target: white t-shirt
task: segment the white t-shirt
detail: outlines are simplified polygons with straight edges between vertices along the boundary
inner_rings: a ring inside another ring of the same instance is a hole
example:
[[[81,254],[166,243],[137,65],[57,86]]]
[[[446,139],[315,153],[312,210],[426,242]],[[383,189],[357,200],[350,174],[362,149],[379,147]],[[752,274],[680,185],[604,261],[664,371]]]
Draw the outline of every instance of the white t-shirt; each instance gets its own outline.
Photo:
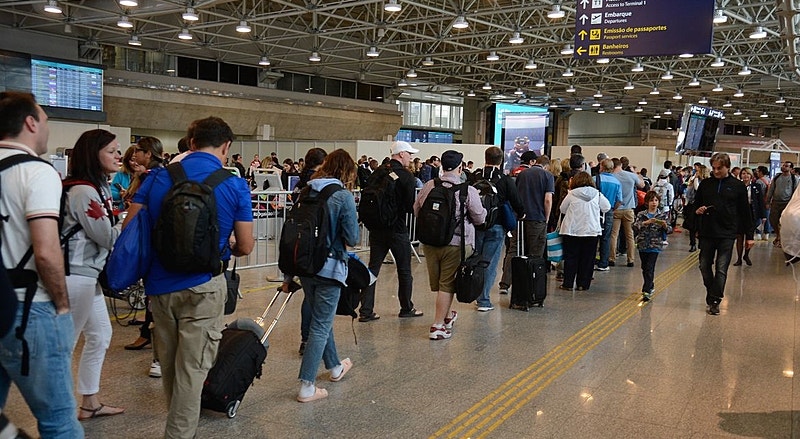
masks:
[[[59,216],[61,192],[61,181],[57,172],[50,164],[39,162],[28,162],[11,167],[0,174],[1,193],[0,200],[0,213],[4,216],[8,216],[8,221],[2,224],[2,259],[7,268],[14,268],[31,246],[31,235],[28,221],[39,218],[52,218],[57,220]],[[21,143],[0,142],[0,160],[15,154],[35,154],[31,149]],[[51,300],[40,281],[34,300],[38,302]],[[32,270],[37,270],[32,256],[24,268]],[[25,288],[16,289],[19,300],[24,300]]]

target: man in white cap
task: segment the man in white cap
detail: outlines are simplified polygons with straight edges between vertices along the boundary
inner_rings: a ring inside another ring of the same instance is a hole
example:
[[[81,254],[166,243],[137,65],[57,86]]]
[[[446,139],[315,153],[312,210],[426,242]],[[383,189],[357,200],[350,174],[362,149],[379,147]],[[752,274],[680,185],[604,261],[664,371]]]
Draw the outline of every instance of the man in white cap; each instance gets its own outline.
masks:
[[[408,229],[406,222],[407,214],[413,212],[416,182],[408,167],[412,160],[412,155],[419,152],[406,141],[396,141],[391,148],[391,159],[386,165],[379,168],[370,176],[367,187],[382,185],[381,179],[392,179],[394,184],[384,186],[395,189],[388,196],[393,196],[397,210],[394,223],[388,228],[370,229],[370,257],[368,266],[371,272],[378,276],[387,252],[391,250],[398,273],[398,297],[400,304],[399,318],[423,316],[421,311],[416,310],[411,299],[413,283],[411,271],[411,248]],[[367,322],[379,319],[379,315],[374,312],[374,307],[376,282],[364,290],[359,311],[359,322]]]

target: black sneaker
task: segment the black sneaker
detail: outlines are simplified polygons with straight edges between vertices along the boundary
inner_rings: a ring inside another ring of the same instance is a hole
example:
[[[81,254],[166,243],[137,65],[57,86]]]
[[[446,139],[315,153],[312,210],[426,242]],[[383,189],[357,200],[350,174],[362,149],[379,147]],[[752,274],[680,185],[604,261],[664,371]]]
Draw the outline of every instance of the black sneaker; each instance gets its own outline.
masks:
[[[708,305],[707,312],[710,315],[720,315],[719,304],[710,304],[712,305]]]
[[[627,267],[634,267],[634,262],[628,262],[627,265]]]
[[[359,323],[360,322],[368,322],[380,319],[380,317],[377,313],[373,313],[369,315],[363,315],[358,318]]]

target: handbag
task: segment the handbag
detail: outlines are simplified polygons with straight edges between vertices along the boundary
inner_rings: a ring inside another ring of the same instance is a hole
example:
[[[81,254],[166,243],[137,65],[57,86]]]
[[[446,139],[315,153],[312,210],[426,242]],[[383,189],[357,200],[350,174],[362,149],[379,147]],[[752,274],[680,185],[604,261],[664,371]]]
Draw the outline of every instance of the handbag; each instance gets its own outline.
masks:
[[[146,276],[149,271],[152,260],[152,249],[151,238],[152,224],[150,216],[144,205],[141,210],[134,216],[119,236],[115,243],[106,265],[106,270],[108,274],[108,286],[115,291],[122,291],[134,284]]]
[[[489,265],[489,261],[485,260],[482,254],[478,252],[473,253],[469,258],[465,258],[466,253],[465,246],[465,236],[466,212],[465,207],[467,196],[467,187],[462,187],[459,193],[461,220],[461,239],[460,248],[461,262],[457,270],[455,277],[455,287],[457,301],[463,303],[470,303],[476,300],[483,292],[485,273]]]
[[[508,200],[507,200],[501,205],[500,210],[499,221],[503,227],[506,232],[509,232],[515,230],[517,226],[517,218],[515,213]]]
[[[557,263],[563,261],[563,239],[559,231],[561,224],[552,232],[546,234],[546,238],[547,258],[548,261]]]
[[[239,291],[240,279],[240,275],[236,271],[237,260],[234,257],[233,269],[229,271],[227,270],[224,272],[227,289],[227,296],[225,304],[224,313],[226,315],[232,314],[235,310],[239,299],[241,296]]]

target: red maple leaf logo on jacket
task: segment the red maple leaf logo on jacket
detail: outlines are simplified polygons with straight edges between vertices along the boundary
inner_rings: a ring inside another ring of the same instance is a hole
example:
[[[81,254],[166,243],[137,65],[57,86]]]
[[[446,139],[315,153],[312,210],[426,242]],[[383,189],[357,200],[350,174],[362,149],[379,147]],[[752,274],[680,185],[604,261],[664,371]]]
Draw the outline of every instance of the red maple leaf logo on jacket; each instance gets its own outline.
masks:
[[[88,217],[96,220],[101,219],[107,216],[105,208],[98,202],[96,200],[92,199],[89,204],[89,207],[86,213]]]

